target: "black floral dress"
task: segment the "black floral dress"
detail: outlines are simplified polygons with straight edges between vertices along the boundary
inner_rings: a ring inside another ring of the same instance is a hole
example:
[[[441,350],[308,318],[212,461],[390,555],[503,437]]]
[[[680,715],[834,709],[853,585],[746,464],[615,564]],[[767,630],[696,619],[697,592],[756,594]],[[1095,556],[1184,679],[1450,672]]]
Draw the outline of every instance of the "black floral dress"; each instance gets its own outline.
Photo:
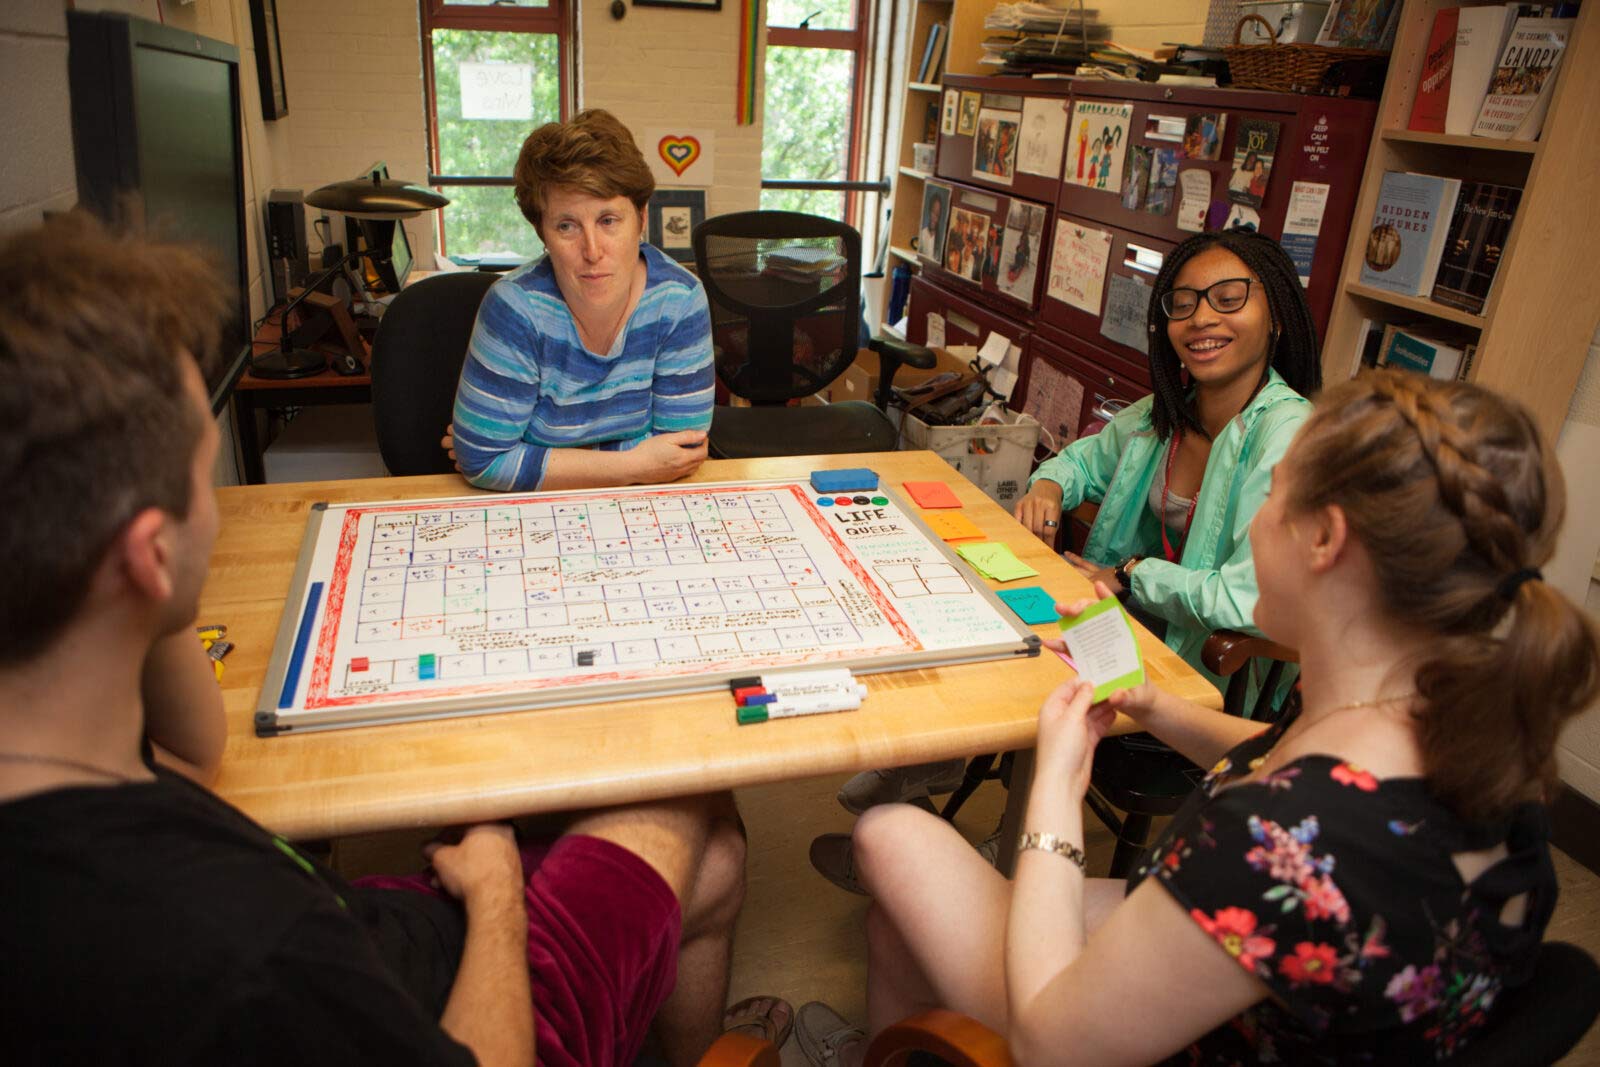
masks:
[[[1272,991],[1267,998],[1166,1061],[1170,1064],[1223,1066],[1262,1063],[1414,1064],[1446,1060],[1491,1021],[1498,993],[1526,980],[1557,893],[1543,808],[1528,803],[1494,825],[1466,825],[1431,795],[1420,777],[1379,780],[1360,768],[1327,756],[1303,756],[1262,779],[1223,789],[1259,763],[1291,721],[1287,719],[1224,756],[1162,834],[1128,886],[1153,876],[1221,947]],[[1510,853],[1469,884],[1463,884],[1451,854],[1487,848],[1504,841]],[[1497,919],[1506,900],[1529,893],[1522,926],[1508,927]]]

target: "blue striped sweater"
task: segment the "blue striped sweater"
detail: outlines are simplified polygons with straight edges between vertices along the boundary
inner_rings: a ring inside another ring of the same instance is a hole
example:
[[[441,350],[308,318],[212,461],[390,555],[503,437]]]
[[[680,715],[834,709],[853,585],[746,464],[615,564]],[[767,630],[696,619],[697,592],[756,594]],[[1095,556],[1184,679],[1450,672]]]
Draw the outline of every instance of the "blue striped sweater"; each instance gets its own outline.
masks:
[[[655,434],[710,427],[714,392],[710,318],[704,290],[696,277],[651,245],[642,244],[647,280],[638,304],[607,356],[596,356],[584,348],[547,256],[517,269],[491,286],[480,308],[458,386],[454,410],[454,446],[459,467],[473,485],[498,490],[537,490],[544,477],[551,448],[586,447],[619,451],[631,449]]]

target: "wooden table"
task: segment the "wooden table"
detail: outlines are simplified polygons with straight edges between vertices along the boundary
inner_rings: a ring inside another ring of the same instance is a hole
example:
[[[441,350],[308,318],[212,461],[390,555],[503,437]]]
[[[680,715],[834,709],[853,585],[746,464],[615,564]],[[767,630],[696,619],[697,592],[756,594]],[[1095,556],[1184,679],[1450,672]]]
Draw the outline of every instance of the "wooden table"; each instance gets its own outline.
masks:
[[[222,526],[202,600],[201,621],[225,623],[234,646],[223,682],[229,734],[217,792],[265,825],[290,837],[332,837],[386,829],[443,825],[600,806],[1032,746],[1041,698],[1069,672],[1054,655],[864,676],[870,696],[859,711],[738,727],[729,697],[699,694],[262,738],[254,736],[252,719],[311,504],[464,495],[474,491],[453,475],[220,488]],[[804,477],[817,468],[870,467],[897,493],[903,480],[946,481],[962,501],[965,515],[1042,574],[1035,581],[1060,598],[1088,595],[1088,583],[977,488],[930,451],[746,461],[708,461],[690,481]],[[1173,692],[1220,709],[1216,689],[1150,634],[1141,631],[1143,653],[1151,679]]]

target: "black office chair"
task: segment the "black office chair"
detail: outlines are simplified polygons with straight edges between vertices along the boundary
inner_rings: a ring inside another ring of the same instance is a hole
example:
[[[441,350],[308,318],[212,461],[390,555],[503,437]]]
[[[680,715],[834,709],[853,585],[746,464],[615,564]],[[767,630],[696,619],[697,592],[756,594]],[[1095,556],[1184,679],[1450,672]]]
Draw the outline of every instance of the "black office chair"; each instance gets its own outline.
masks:
[[[1207,772],[1146,732],[1104,739],[1096,748],[1086,803],[1117,838],[1108,876],[1125,878],[1151,843],[1153,819],[1175,813]],[[1278,709],[1272,703],[1285,673],[1298,659],[1296,651],[1262,638],[1226,630],[1213,631],[1202,648],[1202,660],[1209,670],[1228,679],[1223,711],[1236,716],[1244,714],[1252,664],[1258,660],[1269,664],[1250,718],[1266,725],[1276,720],[1299,695],[1293,691]]]
[[[857,356],[860,313],[861,251],[858,231],[841,222],[792,212],[754,211],[712,217],[695,228],[692,238],[698,272],[711,304],[716,373],[729,392],[750,402],[750,407],[716,406],[709,438],[709,453],[718,459],[894,450],[898,435],[885,413],[895,372],[902,363],[927,370],[936,363],[930,348],[875,337],[868,346],[879,356],[880,375],[874,402],[848,401],[818,406],[787,407],[788,402],[818,393],[847,369]]]
[[[381,457],[392,476],[449,473],[455,469],[439,441],[452,417],[456,389],[479,306],[498,274],[462,271],[436,275],[409,286],[396,295],[382,318],[374,341],[371,372],[373,415]]]
[[[1539,945],[1532,975],[1527,983],[1499,995],[1487,1031],[1474,1039],[1461,1053],[1444,1061],[1454,1067],[1497,1067],[1508,1064],[1547,1065],[1556,1063],[1582,1039],[1600,1014],[1600,965],[1583,949],[1569,943],[1550,941]]]

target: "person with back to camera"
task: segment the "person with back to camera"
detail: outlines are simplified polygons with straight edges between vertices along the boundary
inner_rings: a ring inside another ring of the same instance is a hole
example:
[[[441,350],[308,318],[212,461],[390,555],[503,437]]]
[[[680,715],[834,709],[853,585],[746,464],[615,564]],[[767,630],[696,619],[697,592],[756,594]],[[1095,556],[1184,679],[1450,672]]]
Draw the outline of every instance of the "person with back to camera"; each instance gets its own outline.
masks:
[[[584,488],[673,481],[693,473],[704,460],[714,396],[709,305],[696,277],[641,238],[654,178],[626,127],[608,112],[590,108],[563,123],[541,125],[524,142],[514,172],[516,201],[546,247],[546,255],[496,281],[483,300],[460,379],[453,420],[442,442],[465,477],[477,487],[504,490]]]
[[[1087,500],[1100,505],[1082,554],[1066,556],[1085,575],[1105,583],[1186,662],[1220,687],[1225,683],[1205,667],[1200,654],[1208,634],[1222,628],[1257,633],[1252,614],[1256,591],[1247,525],[1267,494],[1272,469],[1311,410],[1308,397],[1320,387],[1321,375],[1314,324],[1295,267],[1277,242],[1250,231],[1223,231],[1194,235],[1172,250],[1157,277],[1147,320],[1153,393],[1121,411],[1098,433],[1076,440],[1039,467],[1014,511],[1017,519],[1045,541],[1053,541],[1068,513]],[[840,803],[857,812],[878,803],[948,792],[960,783],[964,764],[958,759],[857,775],[840,792]],[[1246,707],[1253,707],[1264,665],[1253,663]],[[830,835],[825,850],[847,855],[847,835]]]
[[[1018,1064],[1419,1064],[1447,1060],[1496,1025],[1499,996],[1527,980],[1558,894],[1542,804],[1558,785],[1554,750],[1563,725],[1596,698],[1600,659],[1592,626],[1537,570],[1553,553],[1565,506],[1561,472],[1526,410],[1476,386],[1381,370],[1329,389],[1274,473],[1270,496],[1250,525],[1260,590],[1253,613],[1265,634],[1301,652],[1303,704],[1270,728],[1171,697],[1147,682],[1091,707],[1092,687],[1076,680],[1056,689],[1041,706],[1036,764],[1013,880],[996,873],[943,819],[903,804],[869,810],[854,829],[860,876],[876,900],[867,917],[869,1030],[937,1004],[972,1016],[1004,1035]],[[1211,771],[1126,882],[1084,877],[1082,809],[1095,749],[1118,710]],[[818,1035],[826,1006],[802,1007],[798,1032],[836,1067],[858,1064],[864,1035],[841,1023]],[[1092,602],[1059,606],[1072,615]]]
[[[213,361],[228,302],[215,264],[191,247],[116,235],[76,211],[0,242],[0,474],[12,503],[0,521],[0,552],[14,570],[0,605],[0,936],[5,1063],[27,1065],[513,1064],[582,1067],[632,1064],[652,1025],[672,1067],[692,1067],[722,1029],[734,923],[743,897],[745,841],[731,794],[688,797],[572,815],[558,838],[519,841],[507,824],[473,825],[428,846],[425,873],[349,883],[209,792],[227,733],[220,693],[192,628],[220,520],[211,481],[220,439],[199,368]],[[787,1006],[765,997],[768,1022],[787,1023]],[[762,1029],[760,1004],[742,1014]]]

